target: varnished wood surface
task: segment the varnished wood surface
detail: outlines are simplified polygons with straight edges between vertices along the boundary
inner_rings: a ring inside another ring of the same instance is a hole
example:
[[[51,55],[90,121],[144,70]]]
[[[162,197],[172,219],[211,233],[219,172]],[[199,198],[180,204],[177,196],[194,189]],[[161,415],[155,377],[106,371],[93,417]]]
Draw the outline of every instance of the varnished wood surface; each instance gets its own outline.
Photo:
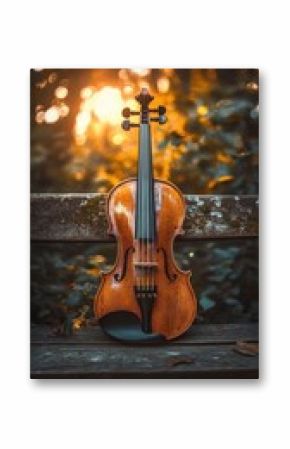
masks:
[[[155,196],[156,239],[153,250],[147,250],[148,243],[141,245],[135,241],[135,215],[136,181],[132,180],[121,183],[112,190],[108,200],[107,210],[109,218],[109,232],[116,237],[118,244],[118,250],[115,266],[110,272],[103,275],[96,297],[94,306],[95,314],[99,319],[114,311],[129,311],[141,318],[140,310],[133,287],[138,286],[138,280],[135,268],[135,262],[142,261],[154,260],[157,264],[156,270],[152,271],[150,277],[145,269],[139,280],[142,286],[156,286],[157,294],[152,311],[152,331],[162,335],[167,339],[175,338],[185,332],[195,319],[197,312],[197,301],[189,279],[190,273],[182,271],[175,262],[172,249],[175,236],[183,232],[182,227],[185,214],[185,204],[183,196],[173,185],[164,181],[156,181],[154,186]],[[116,280],[116,276],[120,278],[124,270],[126,266],[125,276],[120,280]]]
[[[32,194],[31,199],[31,237],[33,241],[114,241],[107,233],[108,223],[106,215],[106,194],[83,193],[79,194],[52,194]],[[182,240],[191,239],[226,238],[235,238],[256,237],[258,233],[258,198],[254,195],[192,195],[184,195],[186,206],[186,213],[184,225],[185,234],[177,238]]]
[[[258,356],[246,356],[235,351],[237,341],[257,342],[258,338],[258,326],[255,322],[242,324],[217,324],[205,325],[201,324],[192,326],[186,334],[173,342],[155,346],[126,346],[107,338],[98,326],[80,329],[75,335],[68,337],[52,336],[50,327],[33,326],[31,334],[31,378],[55,378],[212,378],[258,378]]]

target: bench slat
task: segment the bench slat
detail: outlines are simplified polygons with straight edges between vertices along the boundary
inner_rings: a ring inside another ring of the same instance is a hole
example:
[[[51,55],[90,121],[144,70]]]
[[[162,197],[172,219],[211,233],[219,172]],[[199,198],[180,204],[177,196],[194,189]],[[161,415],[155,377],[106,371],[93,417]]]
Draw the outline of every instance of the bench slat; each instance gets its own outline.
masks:
[[[116,351],[116,347],[80,345],[73,346],[59,345],[55,346],[47,345],[34,347],[32,351],[32,363],[31,378],[38,378],[229,378],[258,378],[258,356],[251,357],[240,354],[234,351],[234,345],[187,346],[171,345],[165,348],[149,347],[141,347],[137,349],[132,347],[119,347]]]
[[[234,343],[238,340],[257,342],[258,340],[258,323],[232,323],[230,324],[195,324],[180,338],[174,341],[174,345],[179,345],[190,344],[194,345],[209,344],[227,344]],[[50,326],[33,325],[31,332],[31,340],[32,344],[63,344],[67,345],[84,344],[92,345],[97,344],[116,345],[115,341],[105,336],[99,325],[84,327],[77,331],[71,336],[66,336],[52,335]]]
[[[193,326],[189,335],[170,343],[156,346],[126,346],[108,339],[105,345],[105,338],[98,333],[99,329],[81,330],[76,336],[64,338],[54,337],[49,337],[45,340],[47,329],[33,328],[32,333],[31,362],[31,378],[38,378],[258,378],[258,356],[246,356],[235,351],[235,344],[237,340],[248,341],[257,340],[257,324],[253,323],[235,325],[199,325]],[[77,338],[82,334],[90,339],[90,343]],[[93,341],[91,339],[94,331]]]
[[[114,241],[107,234],[106,202],[107,194],[100,194],[88,193],[84,194],[31,194],[31,240],[36,241]],[[187,207],[184,228],[185,234],[177,238],[184,240],[193,239],[226,238],[256,237],[258,233],[258,198],[254,195],[233,196],[229,195],[184,195]]]

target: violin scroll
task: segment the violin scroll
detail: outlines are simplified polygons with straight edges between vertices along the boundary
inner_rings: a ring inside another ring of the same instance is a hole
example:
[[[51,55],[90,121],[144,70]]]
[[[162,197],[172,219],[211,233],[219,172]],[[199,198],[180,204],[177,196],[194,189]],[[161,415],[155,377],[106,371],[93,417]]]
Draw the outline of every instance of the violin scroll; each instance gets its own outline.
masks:
[[[128,131],[133,127],[138,127],[141,125],[138,123],[133,123],[128,120],[130,116],[139,115],[140,119],[140,123],[144,124],[148,124],[150,120],[152,122],[157,122],[161,125],[167,123],[166,110],[166,106],[160,105],[156,108],[150,109],[149,105],[154,99],[154,97],[150,95],[147,89],[143,88],[138,96],[135,97],[136,101],[140,104],[140,111],[132,111],[129,107],[123,108],[122,114],[125,119],[122,123],[123,130]],[[156,117],[150,117],[150,113],[156,113],[159,115]]]

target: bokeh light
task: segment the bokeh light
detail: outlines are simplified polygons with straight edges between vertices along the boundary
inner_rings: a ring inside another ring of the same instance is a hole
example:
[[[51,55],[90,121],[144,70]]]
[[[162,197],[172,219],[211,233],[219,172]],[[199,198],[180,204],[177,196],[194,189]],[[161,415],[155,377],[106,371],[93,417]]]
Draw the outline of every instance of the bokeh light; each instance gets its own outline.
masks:
[[[168,78],[166,77],[162,77],[157,80],[157,87],[159,92],[162,93],[167,93],[170,87],[170,82]]]
[[[197,114],[201,116],[206,116],[208,113],[208,107],[205,105],[199,105],[197,108]]]
[[[44,111],[41,111],[41,110],[37,112],[35,118],[36,122],[39,124],[43,123],[44,121],[45,115]]]
[[[116,88],[107,86],[101,89],[93,94],[92,99],[92,108],[94,113],[99,119],[103,121],[111,124],[115,124],[120,123],[121,117],[121,111],[123,106],[123,102],[120,90]]]
[[[75,131],[77,136],[83,135],[86,131],[90,122],[91,118],[91,114],[90,111],[86,110],[82,110],[77,114],[76,119]]]
[[[68,90],[67,88],[63,86],[60,86],[55,89],[55,96],[60,99],[64,99],[68,94]]]
[[[64,103],[62,103],[59,107],[59,111],[60,117],[66,117],[69,113],[70,109],[68,105]]]
[[[131,73],[132,72],[137,75],[141,77],[145,77],[145,76],[149,75],[151,70],[147,68],[134,68],[136,69],[131,69]]]
[[[80,97],[85,100],[86,99],[90,98],[91,97],[93,93],[93,89],[90,87],[85,87],[81,89],[80,93]]]
[[[44,121],[49,124],[51,124],[56,123],[60,116],[60,113],[58,107],[54,106],[51,106],[44,114]]]

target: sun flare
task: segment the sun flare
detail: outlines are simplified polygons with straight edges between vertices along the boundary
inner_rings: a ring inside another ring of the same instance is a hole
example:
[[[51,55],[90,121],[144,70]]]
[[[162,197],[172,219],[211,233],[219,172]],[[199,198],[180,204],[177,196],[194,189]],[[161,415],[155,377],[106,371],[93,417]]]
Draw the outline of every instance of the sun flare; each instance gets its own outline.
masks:
[[[106,122],[112,125],[120,124],[121,118],[121,111],[123,106],[123,102],[120,90],[117,88],[107,86],[94,93],[91,99],[92,105],[92,109],[94,113],[100,121]]]

